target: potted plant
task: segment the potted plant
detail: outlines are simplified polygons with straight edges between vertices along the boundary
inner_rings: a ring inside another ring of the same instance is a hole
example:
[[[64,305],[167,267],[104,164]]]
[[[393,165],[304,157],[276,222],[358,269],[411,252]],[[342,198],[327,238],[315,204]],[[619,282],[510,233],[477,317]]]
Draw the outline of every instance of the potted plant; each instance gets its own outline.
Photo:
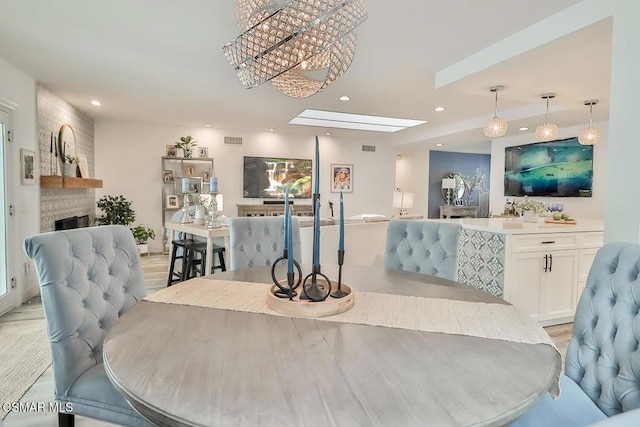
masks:
[[[191,158],[193,155],[193,149],[197,141],[193,140],[191,136],[187,135],[189,136],[180,137],[180,141],[175,143],[175,149],[182,149],[185,158]]]
[[[514,208],[517,213],[522,216],[524,222],[537,222],[537,218],[538,214],[544,212],[545,208],[544,203],[530,199],[526,195],[521,199],[514,204]]]
[[[155,233],[153,229],[149,227],[140,224],[134,228],[131,228],[132,233],[138,247],[139,254],[148,254],[148,240],[151,239],[151,240],[155,239]]]
[[[77,167],[79,163],[79,158],[71,155],[65,154],[63,158],[64,164],[64,176],[73,177],[77,177]]]
[[[131,207],[132,202],[125,199],[122,195],[116,196],[105,195],[97,203],[97,207],[103,211],[103,215],[95,220],[98,225],[110,225],[115,224],[128,226],[135,221],[135,212]]]

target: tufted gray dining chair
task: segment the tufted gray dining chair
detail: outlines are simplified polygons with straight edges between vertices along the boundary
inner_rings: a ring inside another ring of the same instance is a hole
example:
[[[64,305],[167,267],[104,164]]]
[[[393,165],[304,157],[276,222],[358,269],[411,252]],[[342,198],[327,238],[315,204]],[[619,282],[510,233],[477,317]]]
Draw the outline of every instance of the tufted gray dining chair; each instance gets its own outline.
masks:
[[[230,240],[230,270],[272,265],[274,261],[283,255],[284,245],[284,217],[243,217],[231,218],[229,226]],[[292,232],[294,259],[301,263],[301,246],[299,220],[295,215],[292,219]]]
[[[390,221],[387,230],[384,261],[385,267],[427,274],[455,281],[457,277],[457,256],[459,236],[461,227],[459,224],[445,223],[438,221],[394,220]]]
[[[610,243],[599,250],[589,272],[587,283],[578,303],[565,363],[565,374],[561,379],[561,396],[554,401],[547,395],[535,406],[514,422],[511,426],[580,426],[598,422],[597,426],[640,426],[640,244]]]
[[[59,414],[59,425],[64,426],[73,426],[75,414],[127,426],[149,426],[147,422],[139,416],[110,383],[103,366],[102,346],[106,334],[121,315],[146,295],[142,269],[134,238],[128,228],[118,225],[112,225],[44,233],[28,237],[24,243],[24,251],[35,262],[52,354],[55,388],[55,399],[64,405],[69,403],[72,408],[69,412]]]

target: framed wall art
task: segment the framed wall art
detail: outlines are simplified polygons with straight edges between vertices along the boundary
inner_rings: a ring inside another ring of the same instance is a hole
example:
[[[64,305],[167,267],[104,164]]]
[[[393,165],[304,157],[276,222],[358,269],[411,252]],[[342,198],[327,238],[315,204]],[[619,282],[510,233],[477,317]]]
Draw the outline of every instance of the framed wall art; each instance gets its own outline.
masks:
[[[331,185],[331,192],[340,192],[349,193],[353,192],[353,164],[331,164],[331,173],[330,175],[332,180]]]
[[[166,207],[169,208],[178,208],[179,206],[179,200],[177,195],[167,195],[166,198]]]
[[[35,185],[35,152],[31,150],[24,149],[20,149],[20,163],[21,185]]]

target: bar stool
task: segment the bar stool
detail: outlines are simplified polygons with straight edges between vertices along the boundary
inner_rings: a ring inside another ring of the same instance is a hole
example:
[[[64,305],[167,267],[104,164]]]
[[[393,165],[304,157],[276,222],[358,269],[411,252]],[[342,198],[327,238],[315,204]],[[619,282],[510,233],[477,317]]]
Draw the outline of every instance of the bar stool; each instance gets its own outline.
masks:
[[[182,276],[184,280],[198,276],[203,276],[207,274],[206,261],[207,256],[206,243],[197,242],[187,246],[186,266],[184,270],[187,276]],[[226,271],[226,266],[224,256],[225,249],[226,248],[214,245],[213,252],[218,254],[219,263],[218,267],[214,264],[211,269],[210,273],[213,274],[217,268],[223,272]]]
[[[187,257],[187,246],[191,245],[195,243],[195,241],[191,239],[177,239],[172,241],[172,251],[169,272],[168,277],[167,286],[170,286],[175,283],[184,280],[185,269]],[[182,262],[182,271],[176,271],[176,260],[181,258]],[[181,248],[181,254],[178,254],[178,249]]]

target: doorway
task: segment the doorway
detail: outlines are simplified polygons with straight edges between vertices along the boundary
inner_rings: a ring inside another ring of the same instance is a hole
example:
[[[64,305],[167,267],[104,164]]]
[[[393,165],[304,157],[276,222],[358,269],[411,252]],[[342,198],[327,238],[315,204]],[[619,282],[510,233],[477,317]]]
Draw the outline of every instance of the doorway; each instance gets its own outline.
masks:
[[[7,224],[8,220],[7,197],[7,172],[8,132],[9,114],[0,109],[0,273],[0,314],[12,308],[15,304],[14,290],[11,285],[9,271],[9,259],[7,251],[8,241]]]

